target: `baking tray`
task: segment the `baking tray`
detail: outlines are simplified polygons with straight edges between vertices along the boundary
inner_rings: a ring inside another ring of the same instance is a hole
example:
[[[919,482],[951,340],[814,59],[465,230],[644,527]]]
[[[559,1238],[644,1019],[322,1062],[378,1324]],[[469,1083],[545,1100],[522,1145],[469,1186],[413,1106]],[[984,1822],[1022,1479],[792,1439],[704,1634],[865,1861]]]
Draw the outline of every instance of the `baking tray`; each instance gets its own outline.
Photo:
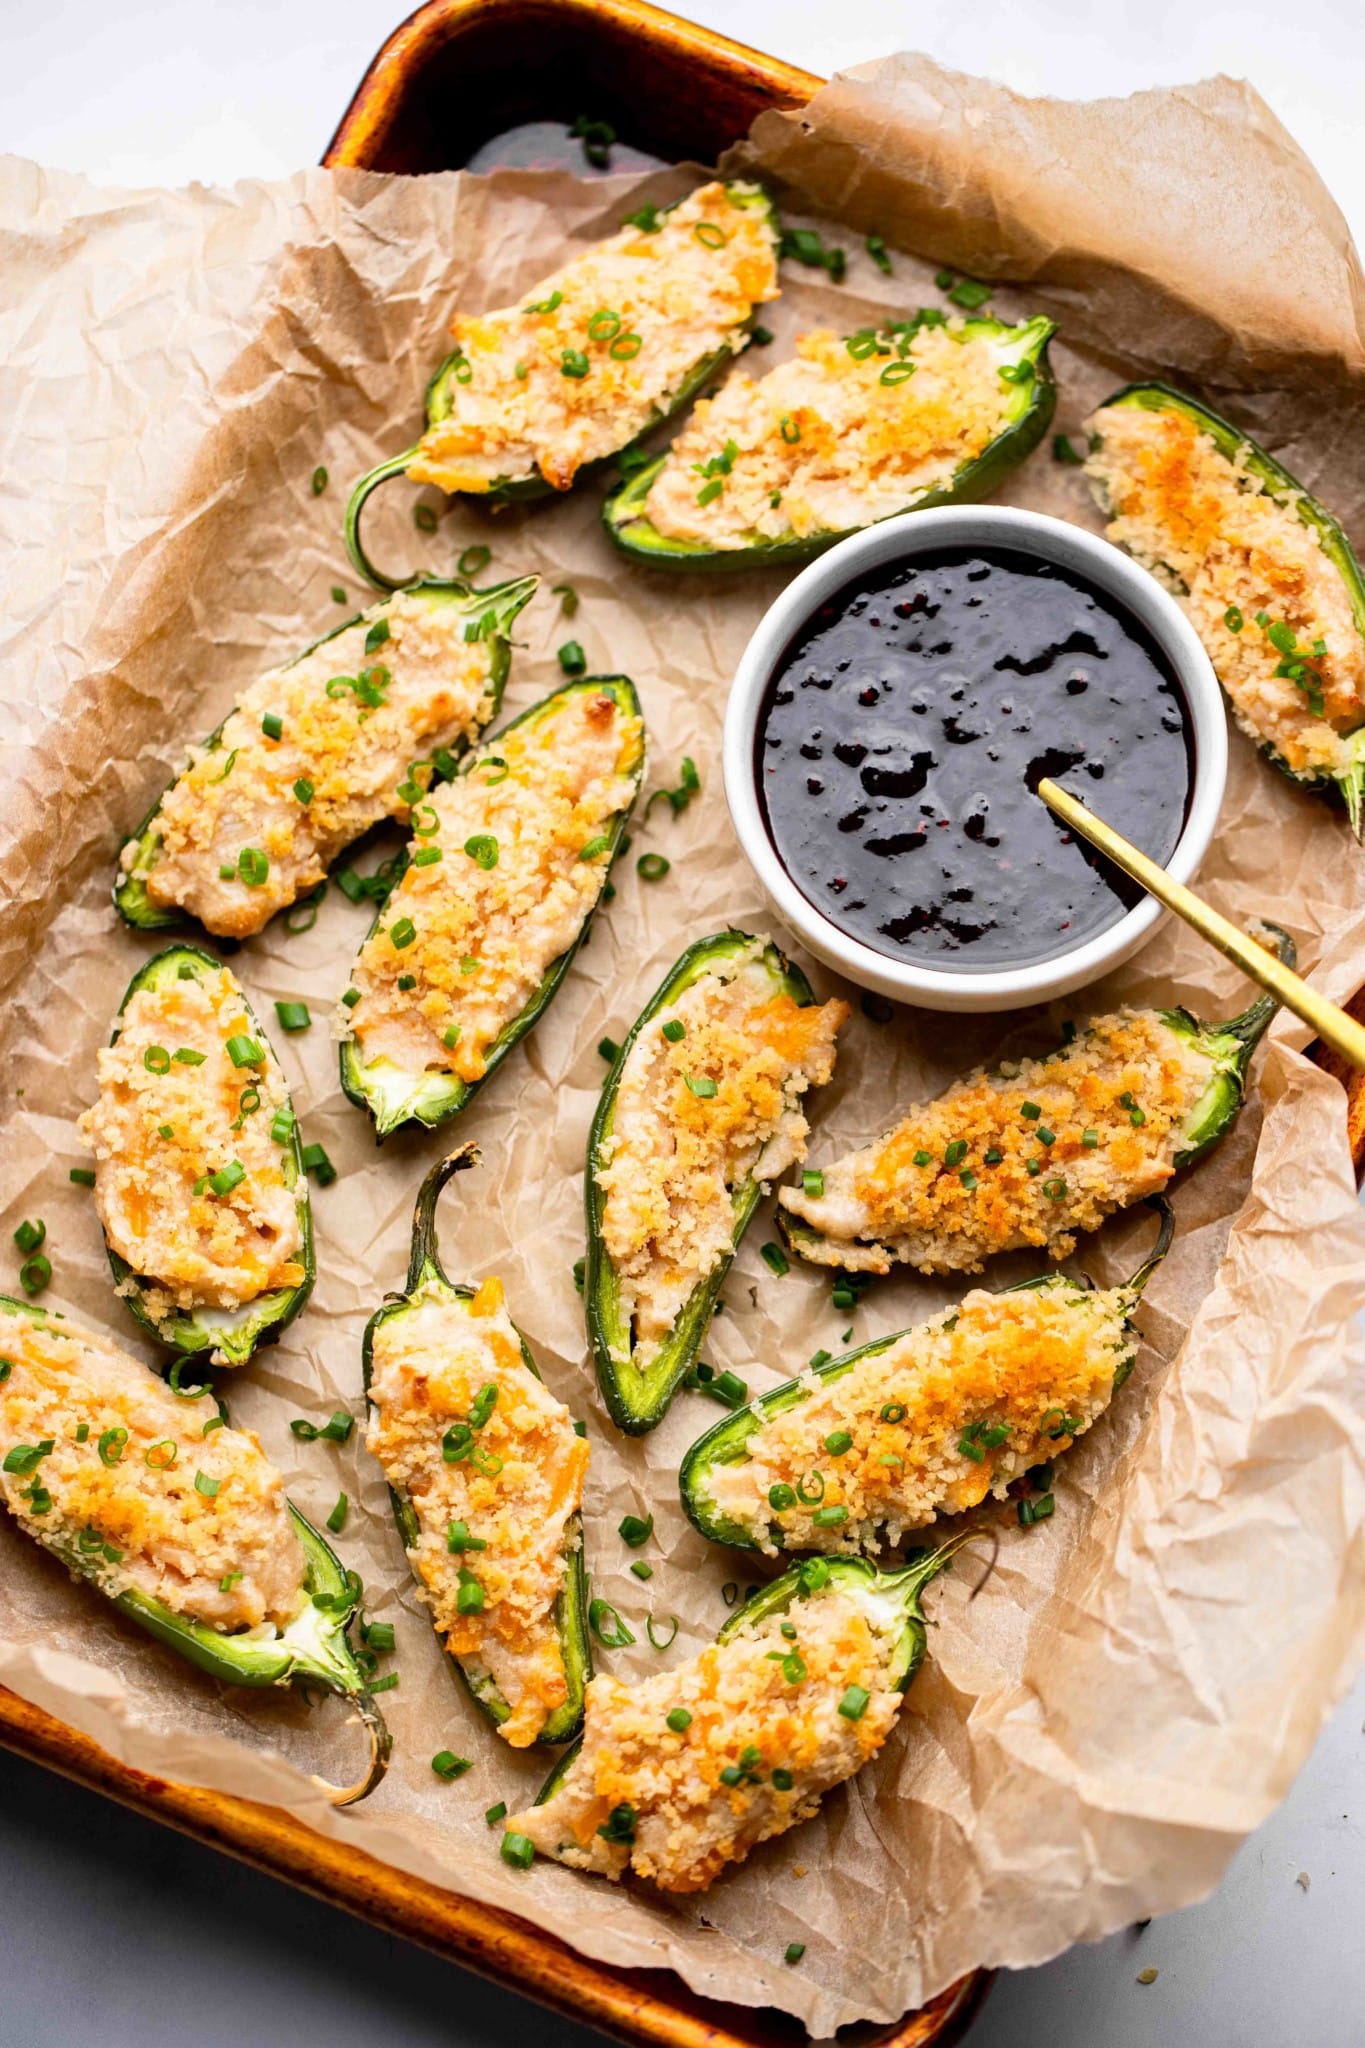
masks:
[[[411,174],[500,163],[547,163],[590,171],[568,128],[579,115],[609,122],[619,138],[613,169],[681,159],[710,163],[767,108],[803,106],[823,81],[817,77],[636,0],[429,0],[390,37],[368,68],[329,145],[323,163]],[[406,1874],[316,1833],[277,1809],[148,1776],[121,1763],[91,1739],[0,1687],[0,1743],[129,1807],[463,1965],[623,2042],[671,2048],[798,2048],[804,2031],[783,2015],[699,1998],[672,1972],[616,1969],[592,1960],[517,1917]],[[845,2048],[947,2048],[962,2040],[990,1984],[990,1973],[978,1970],[891,2027],[845,2029]],[[1347,1084],[1349,1129],[1358,1177],[1365,1166],[1365,1076],[1342,1074],[1331,1053],[1315,1045],[1311,1055]],[[1365,1021],[1365,991],[1351,1007]]]
[[[390,37],[367,70],[325,154],[324,163],[411,174],[495,163],[546,164],[591,170],[567,129],[579,115],[609,122],[620,140],[611,153],[613,170],[686,159],[710,163],[769,106],[802,106],[824,81],[635,0],[430,0]],[[590,1959],[519,1918],[399,1871],[358,1850],[322,1837],[279,1810],[149,1776],[118,1761],[91,1738],[0,1687],[0,1743],[211,1847],[222,1850],[621,2041],[670,2048],[800,2048],[805,2031],[787,2016],[699,1998],[673,1972],[617,1969]],[[975,1972],[891,2027],[854,2026],[839,2036],[847,2048],[946,2048],[961,2040],[990,1983],[989,1972]]]

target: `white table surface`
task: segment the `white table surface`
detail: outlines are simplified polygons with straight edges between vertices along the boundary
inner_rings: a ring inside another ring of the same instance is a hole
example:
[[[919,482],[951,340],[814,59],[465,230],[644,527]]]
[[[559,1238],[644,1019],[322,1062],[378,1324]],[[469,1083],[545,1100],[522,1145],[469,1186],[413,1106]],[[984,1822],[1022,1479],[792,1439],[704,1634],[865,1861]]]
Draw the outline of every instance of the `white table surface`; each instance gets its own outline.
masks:
[[[535,2013],[520,2001],[14,1760],[0,1758],[0,1897],[4,1897],[0,2048],[259,2048],[312,2039],[331,2048],[489,2048],[535,2036],[549,2048],[589,2048],[596,2035]],[[970,2038],[976,2048],[1365,2048],[1365,1829],[1362,1825],[1365,1681],[1333,1718],[1283,1809],[1240,1851],[1219,1891],[1205,1904],[998,1982]],[[370,55],[398,20],[397,0],[95,0],[1,0],[0,147],[110,183],[178,183],[276,175],[317,160]],[[953,66],[986,72],[1021,90],[1087,98],[1224,72],[1249,77],[1314,158],[1360,239],[1365,235],[1365,163],[1358,140],[1365,16],[1332,0],[1239,6],[996,0],[861,0],[855,9],[799,0],[684,0],[678,11],[822,74],[910,44]]]

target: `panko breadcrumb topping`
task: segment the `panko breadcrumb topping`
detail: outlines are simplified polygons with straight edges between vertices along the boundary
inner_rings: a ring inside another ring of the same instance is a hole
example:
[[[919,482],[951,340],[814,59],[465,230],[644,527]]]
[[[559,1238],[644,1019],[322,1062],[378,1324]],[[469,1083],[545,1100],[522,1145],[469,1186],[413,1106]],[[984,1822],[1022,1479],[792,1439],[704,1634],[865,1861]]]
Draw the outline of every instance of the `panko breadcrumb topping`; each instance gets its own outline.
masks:
[[[753,1179],[769,1181],[805,1156],[808,1123],[798,1104],[807,1087],[825,1083],[834,1069],[836,1033],[850,1012],[842,1000],[800,1007],[788,993],[775,994],[761,957],[767,941],[756,938],[744,952],[701,976],[639,1032],[620,1076],[611,1131],[593,1168],[603,1194],[602,1241],[619,1277],[622,1318],[635,1326],[634,1364],[645,1370],[691,1294],[730,1249],[734,1224],[733,1190]]]
[[[844,338],[824,329],[799,338],[796,358],[782,363],[757,382],[737,371],[714,400],[700,399],[645,499],[644,514],[664,537],[723,549],[849,530],[896,513],[925,492],[943,486],[1003,431],[1018,396],[999,370],[1017,357],[1017,341],[957,322],[918,326],[902,355],[891,337],[867,333]]]
[[[1099,409],[1086,424],[1099,441],[1086,466],[1112,516],[1107,535],[1163,578],[1175,592],[1207,650],[1239,723],[1256,743],[1269,743],[1295,774],[1343,774],[1354,759],[1343,738],[1365,722],[1365,652],[1346,586],[1313,529],[1301,521],[1292,498],[1280,503],[1243,462],[1232,462],[1183,410],[1115,405]]]
[[[272,1134],[277,1115],[286,1111],[287,1091],[278,1063],[249,1016],[240,988],[228,969],[204,970],[202,977],[139,989],[126,1004],[116,1042],[98,1053],[99,1100],[78,1121],[95,1158],[95,1205],[110,1245],[136,1274],[158,1284],[140,1294],[154,1320],[201,1306],[235,1308],[275,1289],[296,1287],[306,1278],[288,1132],[282,1142]]]
[[[1121,1290],[1088,1292],[1055,1278],[1040,1288],[998,1293],[974,1289],[952,1310],[865,1357],[837,1378],[803,1375],[804,1400],[767,1419],[745,1442],[746,1461],[708,1466],[703,1486],[718,1512],[744,1527],[761,1548],[775,1555],[774,1524],[788,1549],[854,1553],[896,1544],[905,1533],[1005,1494],[1012,1480],[1064,1451],[1106,1408],[1118,1375],[1130,1368],[1138,1342],[1124,1324],[1130,1298]]]
[[[375,1325],[367,1448],[416,1514],[421,1536],[408,1556],[437,1631],[473,1680],[490,1675],[512,1711],[499,1730],[513,1747],[531,1744],[568,1692],[555,1614],[573,1540],[568,1525],[580,1506],[590,1449],[574,1431],[571,1415],[528,1368],[498,1280],[491,1277],[466,1301],[433,1283],[413,1308]]]
[[[213,1397],[180,1398],[146,1368],[101,1338],[51,1317],[40,1323],[17,1311],[0,1316],[0,1352],[8,1369],[0,1385],[0,1453],[7,1467],[0,1476],[6,1504],[28,1533],[115,1598],[133,1589],[163,1602],[176,1613],[222,1631],[287,1625],[304,1605],[306,1560],[288,1513],[282,1479],[251,1432],[218,1425]]]
[[[1093,1230],[1110,1214],[1162,1189],[1171,1177],[1187,1120],[1210,1082],[1212,1064],[1153,1011],[1126,1009],[1098,1020],[1058,1054],[979,1070],[911,1113],[882,1139],[823,1168],[823,1193],[785,1186],[778,1197],[784,1209],[820,1234],[800,1240],[801,1255],[813,1261],[884,1273],[898,1260],[927,1273],[980,1270],[987,1257],[1010,1249],[1045,1246],[1056,1260],[1074,1250],[1076,1232]]]
[[[569,489],[580,467],[623,448],[670,408],[702,361],[743,346],[743,327],[754,308],[778,295],[776,249],[769,213],[756,186],[705,185],[647,228],[633,223],[528,289],[517,305],[479,316],[457,315],[451,326],[458,358],[450,385],[451,415],[428,428],[407,474],[450,492],[484,492],[503,482],[538,476],[558,491]]]
[[[468,1084],[482,1078],[493,1042],[529,1003],[553,963],[573,945],[601,891],[611,856],[605,837],[617,813],[629,807],[643,747],[643,724],[606,691],[569,690],[545,714],[512,726],[481,751],[464,774],[437,788],[413,812],[413,854],[382,922],[363,947],[353,981],[361,1001],[339,1013],[344,1031],[353,1031],[367,1063],[382,1059],[418,1076],[430,1069],[452,1072]]]
[[[546,1802],[508,1820],[546,1856],[617,1880],[630,1869],[668,1893],[705,1890],[727,1864],[743,1861],[756,1844],[811,1817],[825,1791],[854,1775],[883,1746],[903,1699],[888,1676],[904,1617],[874,1593],[864,1596],[831,1583],[823,1590],[634,1686],[600,1675],[588,1685],[583,1746],[561,1785]]]
[[[187,766],[163,799],[156,825],[160,854],[145,876],[148,897],[156,907],[183,907],[215,934],[247,938],[322,879],[342,849],[380,819],[407,817],[407,802],[397,793],[413,760],[475,735],[491,713],[491,642],[464,637],[471,613],[459,605],[401,592],[292,663],[269,672],[243,693],[214,745],[194,748]],[[134,839],[121,856],[125,873],[135,865],[139,842]],[[373,630],[387,622],[387,638],[367,652]]]

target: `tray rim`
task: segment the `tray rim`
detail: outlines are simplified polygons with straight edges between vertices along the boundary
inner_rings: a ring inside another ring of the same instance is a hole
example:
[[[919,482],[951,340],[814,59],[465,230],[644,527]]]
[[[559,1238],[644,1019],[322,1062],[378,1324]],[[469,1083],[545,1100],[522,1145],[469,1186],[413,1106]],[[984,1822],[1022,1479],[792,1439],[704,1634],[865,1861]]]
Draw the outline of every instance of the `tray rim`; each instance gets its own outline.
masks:
[[[736,74],[745,73],[774,106],[803,106],[827,80],[642,0],[534,0],[535,11],[579,23],[586,33],[605,25],[668,49],[678,58],[704,57]],[[426,0],[384,42],[361,80],[321,159],[323,166],[367,168],[369,157],[383,138],[391,120],[389,97],[406,72],[451,38],[502,12],[516,0]]]

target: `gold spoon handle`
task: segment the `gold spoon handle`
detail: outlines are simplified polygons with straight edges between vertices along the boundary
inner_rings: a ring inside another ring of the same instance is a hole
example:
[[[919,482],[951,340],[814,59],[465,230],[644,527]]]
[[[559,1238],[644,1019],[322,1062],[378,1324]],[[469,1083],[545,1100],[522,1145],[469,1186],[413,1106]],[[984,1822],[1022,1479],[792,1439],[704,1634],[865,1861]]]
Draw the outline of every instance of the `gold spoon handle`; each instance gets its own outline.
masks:
[[[1050,777],[1040,780],[1037,793],[1067,825],[1076,831],[1234,963],[1251,979],[1266,989],[1354,1067],[1365,1072],[1365,1029],[1338,1006],[1315,991],[1299,976],[1170,875]]]

